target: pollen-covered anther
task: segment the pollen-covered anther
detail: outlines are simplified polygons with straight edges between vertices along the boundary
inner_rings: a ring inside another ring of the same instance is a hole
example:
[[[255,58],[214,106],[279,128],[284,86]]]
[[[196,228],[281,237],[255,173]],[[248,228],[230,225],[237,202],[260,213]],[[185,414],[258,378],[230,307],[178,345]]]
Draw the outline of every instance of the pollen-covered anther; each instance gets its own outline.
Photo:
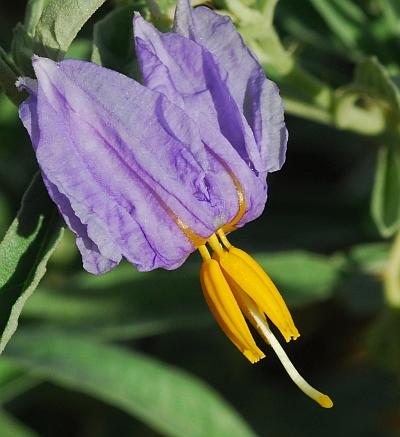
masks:
[[[213,258],[219,262],[225,278],[232,289],[239,289],[251,298],[279,330],[282,334],[287,342],[291,340],[299,338],[299,332],[295,326],[290,313],[282,297],[273,282],[256,261],[244,251],[237,248],[230,244],[222,230],[218,230],[218,235],[225,249],[223,249],[215,234],[207,240],[214,251]]]
[[[205,299],[217,322],[228,337],[250,362],[255,363],[265,356],[263,352],[256,345],[241,311],[225,278],[217,261],[211,258],[206,247],[203,246],[198,249],[204,261],[200,273],[201,284]]]

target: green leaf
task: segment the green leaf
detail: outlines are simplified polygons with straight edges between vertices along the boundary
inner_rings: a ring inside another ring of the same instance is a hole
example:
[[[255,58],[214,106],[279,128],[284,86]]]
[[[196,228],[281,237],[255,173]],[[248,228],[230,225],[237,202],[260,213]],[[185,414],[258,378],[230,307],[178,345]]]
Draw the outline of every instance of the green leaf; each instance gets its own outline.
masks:
[[[38,435],[16,419],[14,418],[3,410],[0,410],[0,428],[2,437],[38,437]]]
[[[22,372],[19,370],[20,375],[11,380],[7,383],[0,386],[1,389],[0,394],[0,404],[5,404],[16,398],[35,387],[41,384],[42,381],[30,375],[26,372]]]
[[[200,264],[188,262],[177,271],[158,271],[142,273],[136,271],[128,264],[122,265],[105,275],[95,277],[86,273],[82,273],[74,277],[68,277],[66,283],[55,286],[48,280],[25,306],[24,315],[30,322],[34,321],[53,326],[100,339],[132,339],[184,329],[200,329],[212,323],[211,315],[203,299],[199,279]],[[340,277],[342,266],[337,259],[298,251],[257,255],[257,259],[274,280],[290,306],[301,306],[327,299],[331,296]]]
[[[396,35],[400,34],[400,5],[398,0],[379,0],[379,3],[382,10],[382,14],[385,20],[385,24],[387,28],[389,28],[392,33]]]
[[[375,223],[379,231],[384,237],[388,237],[394,234],[400,225],[400,144],[383,146],[379,149],[371,205],[371,213]]]
[[[93,336],[103,339],[139,338],[187,328],[198,329],[211,322],[211,316],[203,299],[198,276],[200,266],[187,263],[176,272],[158,271],[142,273],[135,271],[131,265],[125,263],[106,275],[96,277],[83,272],[67,280],[64,285],[52,286],[49,282],[43,285],[28,303],[23,315],[31,321],[33,320],[81,333],[86,336]]]
[[[372,275],[382,275],[384,271],[389,255],[390,246],[388,243],[380,242],[378,243],[373,243],[363,244],[352,247],[349,254],[349,258],[356,266],[360,270],[365,273]]]
[[[257,260],[277,285],[289,306],[301,306],[327,299],[332,295],[335,287],[340,277],[342,267],[341,262],[334,258],[330,258],[301,251],[294,251],[285,253],[256,256]]]
[[[147,4],[152,14],[157,16],[155,17],[158,18],[157,15],[160,14],[167,16],[171,16],[171,20],[175,9],[176,4],[176,0],[146,0],[146,4]]]
[[[397,378],[400,378],[400,344],[399,340],[400,324],[400,311],[395,309],[387,309],[374,321],[367,334],[367,346],[372,359],[382,367],[396,375]]]
[[[273,7],[269,17],[264,16],[261,12],[255,9],[249,7],[240,0],[224,0],[223,3],[224,8],[231,14],[234,16],[235,21],[237,20],[244,24],[248,25],[255,24],[260,25],[266,18],[268,25],[271,25],[272,21],[272,15],[274,11],[274,5]]]
[[[11,45],[11,54],[16,64],[25,75],[34,76],[31,60],[32,56],[35,51],[37,55],[41,52],[34,49],[34,42],[36,28],[45,7],[46,7],[50,0],[29,0],[26,6],[24,24],[18,23],[14,29],[12,42]]]
[[[26,32],[32,36],[34,36],[36,27],[39,21],[42,14],[43,10],[50,0],[28,0],[25,11],[24,26]]]
[[[109,68],[131,76],[137,69],[133,41],[132,17],[136,8],[132,6],[128,6],[115,9],[104,18],[96,23],[94,27],[92,61]]]
[[[387,267],[390,245],[381,241],[380,243],[370,243],[353,246],[346,255],[347,259],[347,263],[344,280],[342,282],[336,293],[336,299],[357,317],[372,317],[385,307],[382,290],[382,278]]]
[[[66,54],[66,57],[69,58],[78,59],[88,61],[90,60],[90,57],[92,48],[92,44],[90,40],[84,39],[77,39],[72,42]]]
[[[0,405],[3,405],[25,392],[38,385],[41,381],[33,377],[26,372],[16,367],[9,361],[1,359],[0,362]]]
[[[353,86],[355,91],[367,94],[368,96],[386,103],[389,107],[398,112],[400,111],[400,93],[399,89],[391,78],[385,67],[380,63],[376,57],[368,57],[359,63],[356,68]]]
[[[361,9],[345,0],[310,0],[314,7],[322,17],[328,26],[345,47],[353,48],[353,50],[357,49],[359,39],[361,38],[362,32],[367,24],[366,17]]]
[[[86,22],[93,14],[106,0],[51,0],[44,9],[35,29],[35,52],[40,55],[48,57],[55,60],[61,60],[79,31]]]
[[[32,294],[46,270],[46,264],[62,233],[61,220],[56,208],[49,198],[40,176],[38,173],[34,178],[23,199],[21,208],[0,245],[0,354],[17,328],[19,316],[26,301]]]
[[[254,435],[245,422],[214,390],[193,376],[141,354],[115,347],[93,343],[77,337],[38,330],[18,333],[8,348],[5,357],[21,368],[28,369],[33,374],[70,389],[77,390],[93,396],[121,409],[143,421],[163,435],[183,437],[230,437],[234,435],[245,437]]]
[[[33,77],[34,74],[31,60],[34,50],[34,41],[32,35],[28,34],[24,26],[19,22],[14,29],[13,35],[13,39],[11,45],[11,54],[15,63],[21,71],[25,74]]]

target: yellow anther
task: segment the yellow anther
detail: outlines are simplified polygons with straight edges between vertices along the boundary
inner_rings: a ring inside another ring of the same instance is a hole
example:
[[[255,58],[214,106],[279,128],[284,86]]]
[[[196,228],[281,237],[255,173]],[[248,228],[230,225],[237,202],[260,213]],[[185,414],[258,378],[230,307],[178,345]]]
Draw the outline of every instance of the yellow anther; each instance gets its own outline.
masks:
[[[247,258],[251,258],[244,252],[237,249],[232,246],[229,251],[225,251],[219,255],[219,261],[224,274],[231,288],[235,286],[239,288],[253,300],[281,332],[287,342],[292,338],[296,338],[299,336],[286,305],[276,288],[272,288],[266,279],[259,273],[258,269],[255,269],[254,264],[258,266],[257,262],[249,263]],[[247,257],[243,256],[244,253]]]
[[[217,322],[228,337],[243,354],[253,363],[258,361],[264,357],[264,353],[256,345],[241,311],[226,280],[223,275],[220,266],[216,260],[211,259],[203,263],[200,274],[201,284],[205,298]]]
[[[235,247],[231,245],[229,252],[234,254],[240,258],[257,274],[258,278],[262,281],[264,285],[264,289],[268,289],[268,296],[272,298],[276,303],[280,310],[281,315],[284,319],[288,327],[288,331],[290,336],[294,339],[298,338],[300,334],[295,326],[291,315],[287,307],[285,302],[272,280],[262,268],[252,257],[242,250]]]
[[[254,317],[254,310],[256,310],[259,317],[263,322],[263,323],[268,324],[267,319],[262,309],[248,296],[232,281],[231,283],[228,282],[235,297],[238,303],[240,308],[245,315],[247,320],[253,325],[256,330],[259,330],[259,327],[257,326],[258,322]],[[268,343],[267,339],[262,335],[263,340]]]

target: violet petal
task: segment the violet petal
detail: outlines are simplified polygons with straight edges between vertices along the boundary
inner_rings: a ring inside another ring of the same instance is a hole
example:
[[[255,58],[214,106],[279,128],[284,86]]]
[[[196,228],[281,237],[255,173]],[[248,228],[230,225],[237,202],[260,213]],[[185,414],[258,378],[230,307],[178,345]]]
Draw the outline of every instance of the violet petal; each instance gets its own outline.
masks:
[[[266,167],[269,172],[279,170],[285,161],[286,147],[288,135],[284,122],[283,106],[277,86],[271,81],[266,78],[262,67],[252,51],[246,46],[229,17],[222,16],[205,7],[192,8],[189,0],[178,0],[175,18],[175,32],[192,39],[204,47],[212,53],[218,64],[227,74],[226,79],[227,87],[237,103],[242,109],[243,113],[252,129],[261,154]]]
[[[45,58],[38,58],[33,62],[38,81],[37,101],[34,108],[39,134],[32,137],[38,160],[51,192],[54,185],[53,198],[61,210],[60,197],[68,199],[71,209],[86,229],[89,239],[80,247],[93,252],[93,243],[102,256],[118,263],[121,254],[141,270],[148,270],[158,267],[177,268],[195,248],[168,211],[171,211],[197,235],[208,237],[224,222],[236,214],[237,206],[232,180],[223,172],[219,175],[211,170],[210,157],[198,133],[198,128],[186,114],[162,95],[147,89],[129,78],[91,63],[69,60],[57,64]],[[93,265],[90,255],[83,253],[88,264]],[[20,110],[26,112],[32,100]],[[230,201],[223,201],[227,192]],[[216,184],[215,179],[221,180],[222,184]],[[81,239],[80,230],[75,230]]]

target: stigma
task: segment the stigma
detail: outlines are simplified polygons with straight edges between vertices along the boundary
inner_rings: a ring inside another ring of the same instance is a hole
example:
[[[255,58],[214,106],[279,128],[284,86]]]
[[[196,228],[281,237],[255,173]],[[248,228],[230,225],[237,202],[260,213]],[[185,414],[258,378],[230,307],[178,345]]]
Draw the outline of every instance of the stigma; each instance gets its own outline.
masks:
[[[331,399],[308,384],[291,362],[269,326],[268,320],[279,330],[286,342],[297,339],[300,335],[294,323],[291,315],[281,295],[270,278],[253,258],[245,252],[233,246],[228,240],[222,228],[207,240],[205,244],[198,247],[203,260],[200,276],[201,285],[205,299],[218,324],[232,342],[251,363],[255,363],[266,356],[257,345],[250,331],[247,322],[252,325],[264,341],[272,347],[293,382],[307,395],[325,408],[330,408],[334,405]],[[211,248],[212,255],[206,245]]]

